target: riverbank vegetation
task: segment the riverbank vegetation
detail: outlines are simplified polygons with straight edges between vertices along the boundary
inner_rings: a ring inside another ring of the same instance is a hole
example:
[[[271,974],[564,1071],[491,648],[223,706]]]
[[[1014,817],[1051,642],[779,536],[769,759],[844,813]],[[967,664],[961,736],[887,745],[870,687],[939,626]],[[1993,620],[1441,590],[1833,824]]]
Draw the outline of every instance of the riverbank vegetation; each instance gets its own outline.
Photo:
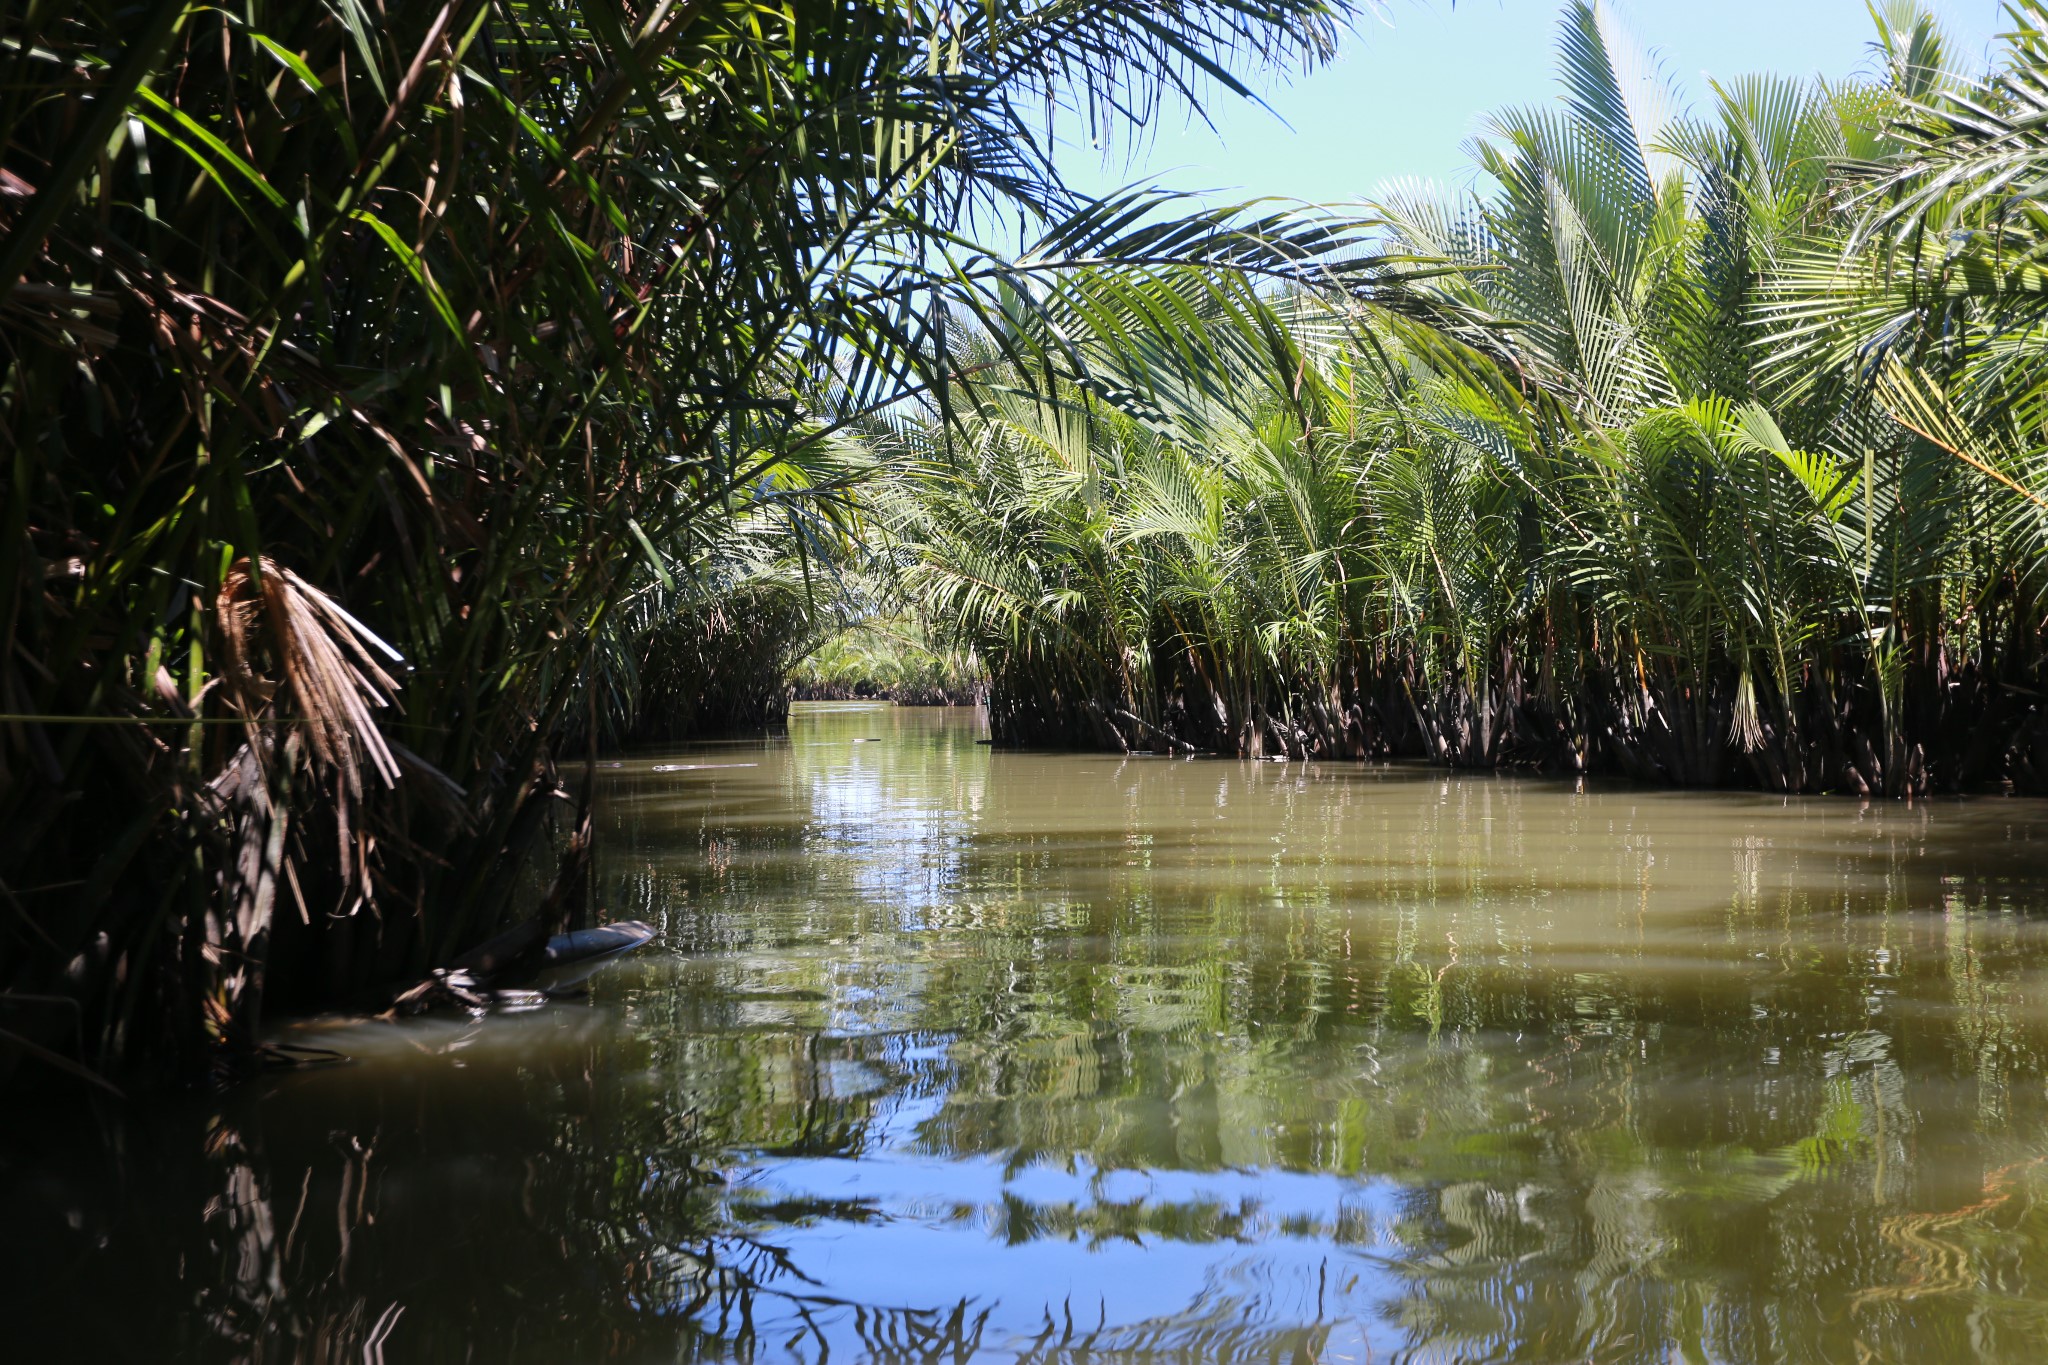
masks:
[[[456,0],[424,6],[84,2],[9,6],[0,36],[1,423],[7,462],[0,692],[0,1070],[28,1056],[64,1069],[124,1063],[187,1076],[249,1064],[263,1007],[369,1000],[542,905],[548,830],[572,831],[589,788],[560,763],[704,703],[663,689],[691,675],[679,638],[722,653],[737,639],[778,670],[779,591],[755,580],[734,606],[718,563],[735,533],[777,518],[800,575],[811,543],[843,533],[850,429],[910,400],[948,411],[978,382],[952,364],[948,321],[1001,318],[1010,360],[1059,374],[1066,350],[1171,265],[1277,282],[1334,279],[1315,262],[1362,239],[1337,222],[1186,212],[1149,194],[1090,204],[1067,191],[1048,159],[1052,128],[1078,119],[1113,140],[1169,102],[1245,93],[1236,76],[1328,59],[1349,7],[1319,0],[1206,0],[1192,4],[639,4]]]
[[[984,683],[973,655],[939,644],[931,630],[913,617],[869,617],[833,635],[811,652],[789,676],[795,700],[838,700],[877,699],[915,706],[976,705],[983,699]]]
[[[1953,69],[1936,23],[1909,5],[1881,9],[1872,79],[1837,86],[1761,74],[1717,85],[1706,109],[1682,112],[1601,6],[1567,5],[1559,49],[1561,105],[1497,113],[1476,145],[1482,190],[1461,199],[1403,186],[1377,204],[1391,248],[1459,267],[1413,287],[1439,306],[1433,323],[1300,293],[1255,319],[1210,313],[1208,359],[1164,404],[1108,401],[1128,379],[990,399],[961,422],[922,425],[889,495],[897,542],[915,547],[904,574],[929,619],[953,622],[990,671],[990,724],[998,742],[1328,758],[1418,757],[1458,766],[1616,772],[1656,782],[1892,795],[1999,785],[2048,791],[2043,639],[2042,300],[2039,112],[2048,108],[2048,11],[2029,0],[1997,74],[1981,83]]]

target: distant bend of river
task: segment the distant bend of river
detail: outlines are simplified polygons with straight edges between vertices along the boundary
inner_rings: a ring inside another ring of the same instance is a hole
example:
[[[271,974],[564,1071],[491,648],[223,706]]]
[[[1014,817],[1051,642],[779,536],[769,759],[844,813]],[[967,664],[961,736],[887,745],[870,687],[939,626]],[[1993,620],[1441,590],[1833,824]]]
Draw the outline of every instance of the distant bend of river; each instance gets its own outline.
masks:
[[[598,906],[660,927],[656,945],[593,976],[588,997],[521,1014],[295,1027],[290,1037],[351,1053],[353,1065],[279,1076],[220,1099],[47,1123],[0,1115],[0,1337],[29,1361],[750,1361],[2039,1362],[2048,1345],[2048,802],[1991,799],[1900,804],[1653,790],[1393,768],[991,752],[973,710],[800,704],[785,736],[620,759],[605,770]]]

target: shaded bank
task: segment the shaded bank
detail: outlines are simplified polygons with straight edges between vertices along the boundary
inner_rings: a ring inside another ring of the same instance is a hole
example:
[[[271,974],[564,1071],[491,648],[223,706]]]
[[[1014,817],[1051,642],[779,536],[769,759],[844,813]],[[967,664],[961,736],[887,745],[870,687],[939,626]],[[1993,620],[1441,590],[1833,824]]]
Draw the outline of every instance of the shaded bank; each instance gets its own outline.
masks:
[[[974,684],[956,687],[939,684],[880,682],[861,680],[849,686],[835,683],[798,683],[791,686],[790,695],[791,701],[885,701],[904,706],[974,706],[984,701],[984,688]]]
[[[1118,4],[564,4],[485,0],[401,6],[84,1],[0,9],[0,440],[8,473],[0,520],[0,1081],[22,1061],[201,1082],[240,1074],[256,1056],[264,1010],[373,1000],[530,911],[561,836],[576,827],[580,761],[599,736],[758,716],[774,697],[664,690],[648,641],[775,651],[771,621],[708,637],[689,617],[694,586],[724,587],[724,545],[741,525],[775,524],[792,559],[813,566],[846,525],[848,484],[867,461],[846,428],[896,404],[944,405],[963,386],[935,317],[1002,315],[1013,352],[1062,373],[1095,294],[1137,288],[1173,267],[1304,280],[1322,255],[1359,245],[1354,227],[1198,214],[1141,193],[1098,206],[1066,190],[1039,140],[1078,116],[1107,137],[1199,97],[1224,61],[1249,75],[1331,58],[1346,0]],[[978,253],[959,235],[971,223],[1017,224],[1018,240]]]

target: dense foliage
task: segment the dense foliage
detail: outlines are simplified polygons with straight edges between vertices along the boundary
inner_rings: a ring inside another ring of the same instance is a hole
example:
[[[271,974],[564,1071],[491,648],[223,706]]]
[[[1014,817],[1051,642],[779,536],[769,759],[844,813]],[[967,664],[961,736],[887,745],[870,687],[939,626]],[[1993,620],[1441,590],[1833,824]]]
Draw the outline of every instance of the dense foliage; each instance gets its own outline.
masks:
[[[1952,69],[1936,24],[1907,0],[1882,6],[1871,77],[1839,86],[1757,75],[1688,113],[1592,0],[1565,7],[1560,105],[1500,114],[1475,149],[1488,189],[1460,200],[1406,188],[1353,217],[1178,209],[1147,193],[1084,203],[1051,167],[1050,123],[1079,117],[1105,139],[1261,67],[1328,59],[1348,6],[1335,0],[697,5],[450,0],[439,6],[35,2],[8,10],[0,55],[0,416],[8,457],[0,694],[0,1060],[249,1059],[263,1003],[367,1000],[519,918],[558,920],[579,869],[540,859],[590,791],[558,767],[612,743],[773,719],[789,672],[822,644],[816,679],[895,668],[912,689],[984,678],[999,742],[1616,770],[1659,781],[1899,794],[2003,782],[2048,789],[2040,360],[2048,5],[2019,0],[1999,69],[1980,81]]]
[[[1144,293],[1154,270],[1191,261],[1289,279],[1350,238],[1331,226],[1175,218],[1147,196],[1089,205],[1066,192],[1046,157],[1049,121],[1087,117],[1106,137],[1147,119],[1162,100],[1242,88],[1228,70],[1327,59],[1347,7],[1322,0],[1200,0],[1196,3],[749,3],[463,0],[434,4],[27,0],[0,18],[0,440],[7,464],[0,592],[0,1069],[19,1059],[248,1058],[264,993],[298,1002],[364,998],[499,928],[546,875],[527,855],[570,803],[554,755],[636,725],[641,681],[660,683],[648,643],[716,593],[712,546],[759,514],[829,537],[843,524],[839,432],[918,393],[944,408],[970,376],[952,376],[942,321],[999,315],[1022,358],[1054,372],[1097,301]],[[965,234],[981,223],[1017,224],[1031,239],[990,254]]]
[[[985,691],[977,661],[971,654],[940,644],[932,627],[912,617],[870,615],[820,642],[789,675],[793,699],[819,701],[877,699],[913,706],[977,705]]]
[[[1488,189],[1458,201],[1406,186],[1379,204],[1393,250],[1459,267],[1415,287],[1432,325],[1306,295],[1273,299],[1258,319],[1210,309],[1200,321],[1202,365],[1181,368],[1171,401],[1130,402],[1115,380],[989,396],[968,424],[909,426],[889,437],[910,452],[889,494],[910,591],[987,661],[998,742],[1198,750],[1246,756],[1421,756],[1456,765],[1615,770],[1654,781],[1899,795],[2003,782],[2048,790],[2044,581],[2042,251],[2048,7],[2025,0],[2001,70],[1982,83],[1950,71],[1938,26],[1907,3],[1881,10],[1872,78],[1839,86],[1763,75],[1715,86],[1710,110],[1687,114],[1599,3],[1567,5],[1560,39],[1561,104],[1498,114],[1474,147]]]

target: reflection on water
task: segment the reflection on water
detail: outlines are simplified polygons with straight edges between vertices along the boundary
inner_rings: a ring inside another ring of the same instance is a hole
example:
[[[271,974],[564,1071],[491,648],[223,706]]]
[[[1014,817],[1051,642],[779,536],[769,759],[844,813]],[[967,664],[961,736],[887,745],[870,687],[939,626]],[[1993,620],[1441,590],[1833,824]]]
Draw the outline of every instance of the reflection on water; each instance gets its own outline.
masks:
[[[2040,1359],[2048,1334],[2047,805],[2000,800],[1907,807],[1566,786],[1408,770],[990,753],[967,713],[800,706],[787,741],[623,762],[608,775],[603,906],[662,925],[664,946],[596,977],[591,1000],[526,1016],[321,1029],[312,1040],[358,1055],[357,1066],[288,1077],[213,1105],[0,1136],[0,1308],[43,1358],[289,1361],[826,1359],[1796,1362]]]

